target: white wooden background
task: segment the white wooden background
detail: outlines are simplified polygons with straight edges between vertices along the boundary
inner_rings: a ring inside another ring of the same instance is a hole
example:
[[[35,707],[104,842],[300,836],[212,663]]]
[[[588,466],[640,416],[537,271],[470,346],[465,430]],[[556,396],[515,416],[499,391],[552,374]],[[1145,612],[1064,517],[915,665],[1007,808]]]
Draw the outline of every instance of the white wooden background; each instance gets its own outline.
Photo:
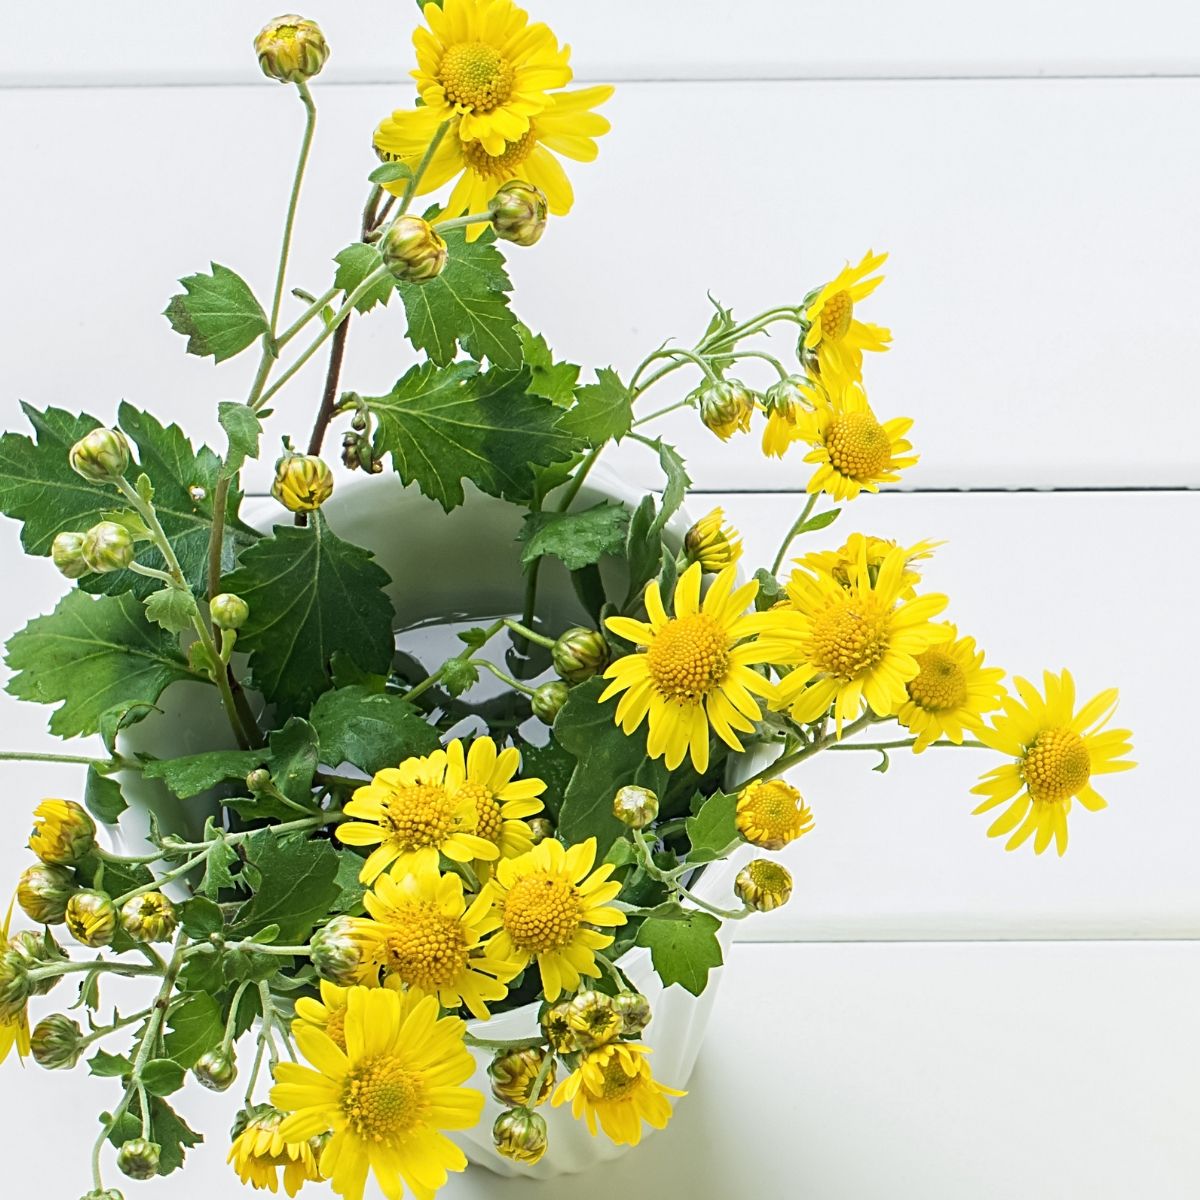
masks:
[[[614,2],[599,6],[544,0],[534,11],[574,46],[579,79],[620,83],[598,163],[572,169],[578,207],[532,251],[511,255],[520,312],[566,358],[627,370],[666,336],[691,341],[707,319],[706,289],[741,313],[797,298],[871,245],[893,254],[870,317],[893,328],[896,348],[871,362],[867,382],[879,412],[912,414],[922,461],[898,493],[858,502],[841,525],[904,539],[948,537],[927,575],[995,662],[1021,674],[1070,665],[1084,692],[1118,684],[1141,768],[1106,780],[1107,812],[1077,814],[1066,859],[1005,854],[971,815],[967,789],[992,756],[932,752],[873,775],[870,756],[826,755],[795,778],[818,816],[817,832],[786,852],[798,885],[791,906],[745,928],[761,944],[736,947],[709,1048],[674,1126],[602,1184],[669,1195],[872,1200],[877,1197],[1194,1196],[1200,1189],[1195,998],[1200,982],[1200,838],[1186,682],[1200,662],[1191,631],[1200,576],[1200,407],[1190,370],[1200,356],[1197,140],[1200,124],[1200,11],[1187,1],[954,3]],[[260,81],[248,42],[273,9],[243,0],[179,7],[120,0],[99,7],[61,0],[12,12],[0,47],[0,262],[0,411],[17,426],[17,398],[111,414],[124,397],[216,440],[215,401],[244,394],[248,364],[190,360],[160,314],[177,277],[223,261],[267,291],[301,112],[288,90]],[[377,118],[409,100],[409,3],[310,4],[334,48],[319,91],[319,134],[298,225],[293,282],[320,291],[333,254],[353,236]],[[724,446],[686,418],[670,427],[700,485],[744,531],[751,558],[770,559],[807,476],[796,460],[766,465],[749,442]],[[355,323],[344,386],[383,389],[412,361],[397,309]],[[0,1108],[16,1141],[46,1146],[46,1112],[62,1110],[65,1079],[10,1067],[0,1077]],[[145,1187],[147,1196],[237,1195],[219,1160],[231,1102],[208,1096],[187,1105],[215,1134],[186,1174]],[[0,556],[19,584],[0,591],[0,633],[5,637],[62,591],[50,564],[21,558],[14,526],[4,525]],[[7,769],[11,834],[0,842],[0,873],[16,876],[24,816],[42,794],[73,794],[81,781],[69,768]],[[280,400],[275,430],[305,433],[324,369],[314,362]],[[44,711],[2,698],[3,745],[49,748]],[[38,1155],[36,1182],[55,1196],[82,1190],[76,1154]],[[56,1144],[85,1137],[106,1085],[78,1081],[78,1117],[59,1118]],[[447,1197],[517,1196],[518,1188],[468,1176]],[[612,460],[648,484],[654,477],[634,447]]]

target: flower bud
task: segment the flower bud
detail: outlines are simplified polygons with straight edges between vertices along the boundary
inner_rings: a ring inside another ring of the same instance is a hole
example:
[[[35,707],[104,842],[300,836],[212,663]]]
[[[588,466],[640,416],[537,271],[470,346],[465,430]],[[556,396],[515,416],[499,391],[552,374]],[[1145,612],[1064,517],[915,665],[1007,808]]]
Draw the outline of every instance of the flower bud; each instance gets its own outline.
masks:
[[[448,253],[445,241],[427,221],[420,217],[409,214],[397,218],[385,231],[378,245],[384,263],[396,279],[404,283],[423,284],[437,277],[445,267]]]
[[[504,1157],[526,1165],[533,1165],[541,1159],[547,1149],[548,1139],[546,1122],[540,1115],[523,1107],[509,1110],[500,1114],[493,1126],[493,1139],[497,1150]]]
[[[54,565],[66,578],[77,579],[90,572],[90,568],[84,558],[82,551],[85,535],[79,532],[64,532],[57,535],[52,543],[51,556]]]
[[[210,613],[213,624],[223,630],[238,630],[244,625],[249,615],[249,605],[240,597],[231,593],[221,593],[210,600]]]
[[[358,982],[364,965],[364,947],[357,935],[355,919],[346,915],[340,915],[335,917],[313,935],[310,944],[311,961],[319,977],[340,986],[350,986]]]
[[[39,924],[59,924],[63,922],[67,903],[76,888],[73,873],[65,867],[39,862],[30,866],[21,874],[17,889],[17,900],[23,910],[30,919]]]
[[[735,823],[738,833],[748,842],[762,849],[777,851],[812,829],[814,824],[812,814],[796,788],[780,778],[749,783],[739,794],[735,812]]]
[[[68,931],[80,944],[92,948],[99,948],[111,943],[117,925],[117,913],[111,899],[103,893],[92,890],[80,890],[71,897],[66,907],[65,920]]]
[[[38,1064],[47,1069],[69,1069],[74,1067],[86,1045],[80,1026],[74,1021],[62,1014],[52,1014],[39,1022],[32,1031],[31,1048],[33,1057]]]
[[[497,237],[525,247],[531,246],[539,240],[546,228],[548,209],[547,199],[540,189],[521,180],[511,180],[500,188],[491,199],[488,206],[492,217],[492,225]]]
[[[526,819],[534,846],[554,835],[555,830],[553,823],[547,818],[538,816]]]
[[[276,463],[275,476],[271,489],[272,496],[291,512],[311,512],[319,508],[332,494],[334,483],[332,474],[326,463],[316,456],[289,453],[282,456]]]
[[[223,1047],[218,1047],[204,1053],[196,1062],[191,1070],[200,1084],[209,1090],[220,1092],[227,1090],[236,1079],[237,1074],[235,1057],[231,1047],[228,1051]]]
[[[148,891],[135,896],[126,901],[120,911],[120,922],[123,929],[134,941],[144,943],[168,941],[172,936],[179,921],[175,906],[169,898],[159,891]]]
[[[261,69],[267,77],[286,83],[299,83],[313,77],[321,71],[329,55],[329,47],[321,30],[315,22],[293,14],[275,18],[267,23],[255,38],[254,47]]]
[[[252,795],[258,794],[271,786],[273,780],[270,773],[266,768],[260,767],[249,772],[245,779],[245,785]]]
[[[532,1097],[530,1093],[549,1051],[536,1047],[524,1048],[498,1052],[492,1060],[488,1069],[493,1096],[501,1103],[514,1106],[536,1107],[548,1100],[555,1081],[556,1064],[551,1063],[537,1097]]]
[[[639,1035],[651,1021],[652,1013],[649,1002],[645,996],[637,992],[622,992],[613,998],[613,1006],[622,1020],[622,1033],[628,1035]]]
[[[29,977],[29,962],[26,955],[10,944],[0,950],[0,1022],[10,1022],[21,1014],[27,1001],[33,993],[33,982]]]
[[[141,1181],[148,1180],[156,1176],[158,1171],[161,1149],[158,1144],[139,1137],[127,1141],[120,1147],[117,1157],[117,1167],[129,1178]]]
[[[125,1200],[122,1194],[118,1189],[94,1189],[83,1196],[80,1200]]]
[[[791,896],[793,884],[791,873],[779,863],[762,858],[753,860],[737,874],[735,881],[735,893],[746,906],[761,912],[769,911],[784,905]]]
[[[64,961],[67,957],[48,935],[44,936],[30,931],[23,931],[14,936],[8,944],[8,953],[18,956],[27,972],[32,972],[43,966]],[[37,980],[31,975],[28,980],[30,995],[45,995],[59,982],[61,975],[50,975]]]
[[[564,632],[556,641],[552,650],[552,659],[555,670],[561,678],[569,684],[576,684],[586,681],[607,665],[610,656],[609,647],[603,635],[597,631],[583,627],[574,627]]]
[[[637,785],[628,785],[618,789],[614,797],[612,810],[615,817],[625,825],[636,830],[644,829],[657,818],[659,810],[659,801],[657,795],[651,790]]]
[[[736,563],[742,554],[741,540],[736,530],[724,523],[723,508],[717,507],[691,527],[685,537],[684,548],[689,563],[700,563],[702,571],[706,573],[716,573]]]
[[[545,724],[552,725],[568,697],[569,693],[568,686],[559,679],[539,685],[534,691],[530,701],[533,714]]]
[[[778,381],[767,389],[762,398],[763,405],[768,415],[774,414],[793,424],[800,412],[813,410],[812,389],[807,380],[800,376],[793,375]]]
[[[108,521],[103,521],[89,529],[83,539],[80,552],[89,571],[104,573],[128,568],[136,557],[136,547],[132,534],[122,525]]]
[[[73,800],[45,799],[38,804],[34,811],[35,824],[29,840],[29,848],[45,863],[56,865],[74,865],[91,852],[95,844],[95,823],[85,809]]]
[[[729,439],[735,432],[748,430],[754,409],[754,402],[751,392],[737,380],[719,381],[708,382],[694,394],[697,398],[702,422],[723,441]]]
[[[130,447],[124,435],[118,430],[101,427],[90,432],[74,444],[69,453],[70,466],[80,475],[92,483],[110,483],[122,477],[130,464]]]
[[[569,1002],[563,1001],[552,1006],[543,1013],[540,1019],[541,1028],[546,1039],[554,1051],[561,1054],[574,1052],[580,1049],[570,1022]]]
[[[577,1044],[584,1050],[592,1050],[609,1042],[622,1033],[623,1019],[614,1007],[612,997],[602,992],[587,989],[578,993],[568,1004],[567,1020]]]

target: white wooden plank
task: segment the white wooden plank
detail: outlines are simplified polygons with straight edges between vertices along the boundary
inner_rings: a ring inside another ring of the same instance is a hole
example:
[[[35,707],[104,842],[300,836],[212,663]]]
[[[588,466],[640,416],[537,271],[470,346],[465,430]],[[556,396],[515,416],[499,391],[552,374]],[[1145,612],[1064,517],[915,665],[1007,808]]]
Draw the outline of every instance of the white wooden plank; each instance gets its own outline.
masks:
[[[1177,148],[1194,136],[1199,84],[1184,80],[629,85],[619,90],[599,163],[574,169],[578,206],[531,251],[511,255],[520,312],[566,357],[628,370],[667,336],[689,344],[708,321],[707,289],[742,313],[800,297],[870,245],[892,250],[888,282],[871,300],[869,316],[894,327],[896,348],[870,362],[870,393],[881,414],[909,413],[922,463],[904,477],[906,487],[1200,485],[1200,413],[1185,369],[1200,353],[1191,282],[1200,272],[1193,213],[1200,207],[1200,179]],[[107,418],[122,396],[185,421],[197,435],[219,440],[215,401],[243,395],[254,363],[189,359],[160,314],[179,277],[222,261],[268,292],[301,111],[281,89],[171,89],[0,91],[0,152],[13,181],[0,197],[9,286],[0,297],[6,425],[16,422],[14,398],[87,407]],[[309,185],[302,202],[291,282],[320,292],[329,276],[329,258],[352,237],[372,156],[366,144],[377,118],[408,95],[402,86],[326,89]],[[764,464],[751,437],[723,446],[688,414],[668,424],[704,487],[802,487],[807,475],[797,456]],[[342,385],[367,393],[384,389],[414,361],[397,306],[355,323]],[[318,355],[281,397],[269,441],[288,431],[303,440],[325,370]],[[679,397],[689,385],[681,371],[646,395],[646,411]],[[653,480],[636,448],[627,469]],[[820,127],[819,154],[800,147]],[[772,348],[788,354],[786,334]]]
[[[1134,13],[1116,0],[1012,0],[1008,4],[966,5],[950,0],[914,0],[901,6],[878,0],[852,0],[832,6],[811,0],[757,0],[733,7],[722,0],[615,0],[597,7],[565,0],[544,0],[526,7],[576,48],[572,59],[578,76],[595,79],[881,77],[1142,74],[1195,73],[1200,66],[1200,16],[1186,0],[1148,0]],[[24,6],[10,14],[0,58],[0,81],[22,85],[59,84],[254,82],[258,70],[249,51],[251,37],[279,6],[238,0],[214,0],[181,13],[151,0],[108,0],[101,20],[82,0],[57,0],[47,4]],[[321,23],[334,50],[325,77],[337,81],[378,81],[399,78],[410,68],[409,31],[419,18],[414,6],[389,0],[358,0],[354,5],[314,0],[303,11]]]

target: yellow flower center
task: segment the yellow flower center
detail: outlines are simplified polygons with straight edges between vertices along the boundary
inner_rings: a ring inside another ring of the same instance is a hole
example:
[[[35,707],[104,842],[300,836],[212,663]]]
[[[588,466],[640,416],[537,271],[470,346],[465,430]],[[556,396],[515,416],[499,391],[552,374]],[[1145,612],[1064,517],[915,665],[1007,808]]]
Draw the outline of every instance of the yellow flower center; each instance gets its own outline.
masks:
[[[505,150],[499,155],[492,155],[487,153],[480,142],[463,143],[462,150],[464,157],[471,168],[478,174],[486,178],[495,177],[509,178],[518,167],[525,162],[537,144],[537,139],[533,124],[519,140],[506,142]]]
[[[1061,802],[1075,795],[1087,785],[1091,771],[1090,755],[1082,736],[1068,729],[1059,728],[1041,731],[1026,752],[1022,766],[1023,778],[1034,801]]]
[[[669,699],[679,701],[696,701],[711,692],[724,680],[730,665],[727,634],[708,614],[698,613],[669,621],[655,636],[647,652],[647,667],[657,690]]]
[[[892,607],[884,605],[874,594],[851,590],[831,600],[812,623],[810,655],[812,663],[825,673],[850,682],[879,663],[887,653],[891,632]]]
[[[327,1035],[341,1050],[346,1051],[345,1028],[346,1006],[329,1010],[325,1023],[324,1030]]]
[[[746,803],[738,806],[737,827],[755,844],[777,848],[796,838],[801,831],[800,792],[781,780],[770,780],[752,786],[754,790],[743,793]]]
[[[636,1072],[631,1076],[625,1072],[620,1056],[612,1053],[602,1069],[603,1081],[598,1098],[607,1101],[616,1101],[624,1099],[634,1091],[639,1083],[640,1073]]]
[[[458,788],[454,796],[455,802],[463,802],[468,799],[473,804],[477,821],[474,833],[498,845],[502,829],[503,823],[499,804],[491,791],[483,785],[468,781]]]
[[[428,1103],[423,1079],[394,1057],[384,1055],[355,1064],[346,1075],[341,1098],[342,1111],[354,1133],[367,1141],[396,1143],[422,1121]]]
[[[963,668],[944,647],[934,646],[915,657],[919,667],[919,674],[907,684],[908,695],[919,707],[928,711],[939,711],[952,710],[961,706],[967,700],[967,680]]]
[[[843,475],[856,480],[870,480],[886,472],[892,461],[892,447],[887,433],[870,412],[860,411],[839,414],[832,419],[825,436],[825,447],[832,465]]]
[[[822,307],[819,321],[823,337],[832,340],[840,340],[848,333],[853,317],[853,301],[849,291],[843,289],[829,297]]]
[[[582,906],[576,888],[566,878],[541,872],[520,877],[509,889],[504,899],[502,921],[515,946],[530,953],[538,954],[558,949],[570,943],[582,921]]]
[[[464,110],[487,113],[511,98],[515,80],[514,69],[495,47],[483,43],[475,42],[458,44],[449,48],[443,57],[437,74],[448,102]]]
[[[460,921],[439,911],[435,904],[427,901],[410,904],[387,925],[387,970],[396,974],[408,985],[431,991],[451,984],[468,964],[468,948],[466,938]]]
[[[440,786],[425,784],[397,787],[386,800],[380,818],[380,824],[389,834],[391,838],[407,850],[441,844],[451,831],[453,812],[446,790]]]

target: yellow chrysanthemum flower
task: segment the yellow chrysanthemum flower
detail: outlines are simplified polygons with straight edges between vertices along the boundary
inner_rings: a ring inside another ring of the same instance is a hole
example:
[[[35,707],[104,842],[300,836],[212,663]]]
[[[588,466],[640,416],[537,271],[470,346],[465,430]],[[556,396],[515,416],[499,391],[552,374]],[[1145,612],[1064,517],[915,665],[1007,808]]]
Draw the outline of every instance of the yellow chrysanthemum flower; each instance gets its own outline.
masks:
[[[948,623],[941,626],[947,640],[937,642],[917,655],[918,674],[906,683],[908,698],[896,715],[899,723],[917,735],[913,748],[918,754],[939,738],[943,737],[960,745],[966,730],[977,732],[983,728],[983,717],[1001,706],[1005,693],[1002,681],[1005,673],[1001,668],[984,668],[984,653],[977,651],[973,637],[958,638],[956,626]]]
[[[898,481],[900,471],[916,463],[919,456],[908,453],[913,449],[904,436],[914,423],[911,418],[894,418],[881,424],[872,410],[860,382],[838,380],[828,393],[827,398],[812,411],[799,414],[795,423],[795,436],[813,446],[803,461],[818,465],[806,487],[808,493],[824,492],[839,502],[854,499],[863,491],[878,492],[880,484]]]
[[[825,397],[821,386],[802,376],[789,376],[772,385],[762,396],[761,406],[767,415],[761,446],[764,456],[782,458],[797,438],[796,424],[800,415],[813,410],[817,404],[824,402]]]
[[[1130,730],[1104,730],[1117,705],[1118,689],[1104,690],[1075,712],[1075,685],[1070,673],[1064,670],[1060,675],[1044,672],[1044,699],[1031,682],[1019,677],[1013,680],[1021,698],[1006,697],[1003,703],[1004,713],[978,734],[980,740],[1017,761],[987,772],[972,791],[987,798],[972,811],[982,813],[1012,801],[986,832],[992,837],[1010,835],[1004,848],[1013,850],[1035,835],[1034,852],[1041,855],[1053,838],[1059,855],[1065,854],[1068,838],[1067,819],[1074,798],[1090,811],[1102,810],[1107,804],[1091,785],[1092,776],[1131,769],[1136,763],[1119,757],[1132,749]]]
[[[296,1024],[302,1024],[322,1030],[340,1049],[345,1050],[345,1037],[344,1028],[346,1012],[346,999],[349,989],[322,979],[319,986],[320,1000],[307,996],[299,997],[295,1003]]]
[[[31,1035],[27,1009],[23,1007],[16,1014],[5,1019],[0,1019],[0,1065],[6,1060],[15,1046],[20,1060],[29,1056],[31,1045]],[[3,924],[0,928],[0,946],[7,946],[14,903],[10,902]]]
[[[780,779],[772,779],[749,784],[739,793],[735,814],[735,824],[738,831],[747,842],[764,849],[778,850],[810,831],[815,823],[811,812],[796,788]]]
[[[852,569],[860,557],[860,553],[864,555],[869,574],[873,579],[878,577],[879,570],[888,554],[898,546],[896,541],[855,533],[850,536],[845,544],[836,550],[810,552],[795,560],[797,564],[813,572],[830,575],[841,587],[849,587]],[[915,597],[915,585],[920,582],[921,575],[913,567],[914,563],[930,558],[936,548],[944,543],[939,541],[923,540],[904,549],[904,567],[901,595],[905,600]]]
[[[337,825],[336,835],[343,844],[358,846],[377,845],[365,862],[360,879],[371,884],[390,865],[399,876],[414,871],[423,863],[437,868],[439,852],[455,862],[468,863],[475,859],[493,860],[500,852],[494,843],[476,834],[477,816],[475,803],[468,793],[453,794],[446,781],[449,759],[446,751],[440,749],[425,757],[411,757],[397,767],[378,771],[370,784],[356,790],[344,810],[348,816],[362,819]]]
[[[355,921],[355,931],[364,944],[364,983],[375,983],[381,968],[388,979],[395,978],[411,991],[435,995],[446,1010],[465,1005],[477,1019],[488,1019],[487,1001],[502,1000],[508,993],[500,978],[510,979],[520,969],[494,957],[480,946],[481,935],[491,927],[486,922],[491,902],[481,893],[468,908],[461,878],[454,874],[440,875],[436,866],[423,863],[404,876],[381,875],[363,900],[370,917]]]
[[[787,647],[772,636],[787,621],[774,612],[748,613],[759,588],[755,581],[736,588],[733,566],[718,573],[701,603],[702,566],[696,562],[680,576],[673,598],[674,617],[667,616],[656,580],[644,592],[648,623],[625,617],[609,617],[606,624],[615,634],[645,649],[614,661],[604,673],[612,681],[600,698],[600,703],[624,691],[614,717],[627,735],[648,718],[647,752],[651,758],[662,758],[673,771],[689,753],[696,770],[702,774],[709,765],[709,729],[736,751],[744,749],[735,731],[750,733],[762,714],[755,697],[775,698],[775,686],[750,668],[755,664],[779,661]]]
[[[887,351],[892,335],[886,328],[861,322],[855,318],[855,305],[871,294],[883,281],[884,276],[875,274],[888,256],[869,251],[856,267],[846,266],[835,279],[823,286],[806,308],[806,318],[812,324],[804,340],[805,349],[816,353],[822,377],[836,376],[853,382],[862,379],[862,351]]]
[[[447,1172],[465,1170],[466,1158],[441,1131],[469,1128],[478,1123],[483,1105],[482,1092],[460,1086],[474,1071],[474,1060],[464,1044],[465,1024],[456,1017],[438,1017],[438,1002],[432,995],[410,1004],[391,989],[352,987],[347,996],[344,1052],[322,1031],[301,1025],[295,1030],[298,1048],[311,1066],[286,1062],[276,1064],[270,1103],[290,1114],[279,1129],[286,1141],[300,1142],[325,1133],[332,1133],[319,1158],[319,1170],[343,1200],[362,1200],[368,1173],[373,1173],[387,1200],[400,1200],[406,1185],[419,1200],[429,1200],[447,1181]]]
[[[289,1197],[294,1197],[306,1181],[322,1181],[314,1148],[310,1140],[288,1141],[279,1132],[285,1116],[271,1105],[258,1105],[246,1112],[238,1122],[241,1129],[234,1138],[227,1160],[233,1167],[242,1183],[256,1189],[277,1193],[279,1172],[282,1168],[284,1190]]]
[[[492,908],[481,924],[481,932],[494,931],[486,946],[492,959],[509,963],[514,975],[536,958],[546,1000],[553,1002],[564,992],[575,992],[582,977],[600,977],[594,954],[611,944],[615,938],[592,927],[614,927],[626,924],[625,913],[607,905],[620,893],[620,883],[608,879],[614,867],[606,863],[593,871],[597,846],[595,837],[567,849],[554,839],[546,839],[520,858],[501,860],[482,893]]]
[[[696,522],[686,533],[684,548],[688,559],[699,564],[704,573],[717,573],[737,563],[742,556],[742,541],[739,533],[734,527],[725,523],[723,508],[717,507]]]
[[[506,142],[517,141],[529,130],[530,118],[544,111],[553,102],[547,91],[570,83],[569,47],[560,48],[552,31],[543,24],[529,24],[528,14],[507,0],[446,0],[424,5],[424,14],[430,28],[418,27],[412,35],[419,68],[412,73],[424,106],[441,122],[458,117],[457,136],[464,142],[478,142],[489,155],[503,154]]]
[[[948,605],[947,597],[936,593],[908,600],[903,598],[906,551],[898,546],[890,551],[874,574],[867,565],[865,545],[859,544],[859,557],[850,569],[849,586],[843,586],[828,574],[795,570],[786,589],[792,611],[796,667],[778,684],[778,706],[790,706],[791,717],[802,724],[819,720],[832,706],[839,738],[844,721],[857,719],[864,702],[879,718],[896,714],[909,697],[904,686],[920,672],[916,656],[946,634],[930,621]]]
[[[641,1141],[643,1120],[656,1129],[663,1129],[670,1119],[672,1111],[667,1096],[683,1097],[686,1092],[663,1085],[654,1079],[646,1058],[650,1049],[637,1043],[617,1042],[602,1046],[583,1055],[577,1068],[557,1087],[551,1105],[558,1106],[570,1101],[573,1117],[586,1119],[589,1132],[595,1137],[598,1125],[615,1144],[636,1145]]]
[[[538,798],[546,790],[546,784],[538,778],[516,779],[520,764],[520,752],[511,746],[499,752],[491,737],[478,737],[472,742],[469,753],[465,753],[461,740],[455,738],[447,748],[448,763],[445,782],[454,800],[469,798],[476,812],[475,833],[493,843],[501,857],[513,858],[529,851],[533,844],[532,835],[526,819],[543,810],[543,802]],[[477,864],[486,872],[488,863]]]

